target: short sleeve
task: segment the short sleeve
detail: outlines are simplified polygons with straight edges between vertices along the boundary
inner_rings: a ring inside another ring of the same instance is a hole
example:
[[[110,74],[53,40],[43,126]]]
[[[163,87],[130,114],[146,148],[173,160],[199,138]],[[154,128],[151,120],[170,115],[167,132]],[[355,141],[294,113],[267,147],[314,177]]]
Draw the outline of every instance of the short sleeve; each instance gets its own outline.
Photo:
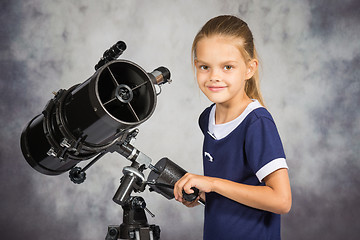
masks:
[[[265,117],[260,117],[250,124],[246,133],[245,142],[245,151],[248,163],[250,167],[256,175],[260,182],[269,174],[278,169],[283,168],[287,168],[283,146],[277,129],[275,124],[273,120],[269,118]]]

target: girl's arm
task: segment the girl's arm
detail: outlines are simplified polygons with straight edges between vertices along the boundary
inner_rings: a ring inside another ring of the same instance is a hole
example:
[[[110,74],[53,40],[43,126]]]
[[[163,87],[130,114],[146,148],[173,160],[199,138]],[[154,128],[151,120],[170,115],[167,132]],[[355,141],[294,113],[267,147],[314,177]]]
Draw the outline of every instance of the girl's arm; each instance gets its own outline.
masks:
[[[268,211],[280,214],[284,214],[290,211],[292,200],[288,173],[287,169],[280,169],[266,176],[264,180],[266,186],[255,186],[238,183],[224,179],[209,177],[187,173],[175,184],[174,193],[176,200],[183,202],[182,195],[183,188],[188,193],[192,193],[191,187],[196,187],[202,192],[215,192],[228,198],[250,207]]]

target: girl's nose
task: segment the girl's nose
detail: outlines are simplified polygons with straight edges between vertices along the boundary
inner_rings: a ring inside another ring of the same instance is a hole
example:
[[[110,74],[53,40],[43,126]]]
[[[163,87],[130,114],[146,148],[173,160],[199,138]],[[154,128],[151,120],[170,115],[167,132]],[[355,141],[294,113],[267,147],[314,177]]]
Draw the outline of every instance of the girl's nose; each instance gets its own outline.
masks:
[[[210,81],[214,81],[217,82],[221,80],[221,75],[219,71],[220,70],[213,69],[210,74]]]

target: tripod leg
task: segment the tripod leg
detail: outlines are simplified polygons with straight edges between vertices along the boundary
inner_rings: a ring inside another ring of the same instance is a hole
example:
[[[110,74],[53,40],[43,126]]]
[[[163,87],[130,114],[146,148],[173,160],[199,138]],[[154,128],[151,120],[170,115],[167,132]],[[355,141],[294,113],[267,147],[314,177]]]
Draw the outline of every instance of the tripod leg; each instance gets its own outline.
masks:
[[[153,231],[151,229],[149,232],[149,236],[150,240],[154,240],[153,235]]]
[[[140,237],[140,231],[139,230],[135,230],[135,239],[137,240],[141,240]]]

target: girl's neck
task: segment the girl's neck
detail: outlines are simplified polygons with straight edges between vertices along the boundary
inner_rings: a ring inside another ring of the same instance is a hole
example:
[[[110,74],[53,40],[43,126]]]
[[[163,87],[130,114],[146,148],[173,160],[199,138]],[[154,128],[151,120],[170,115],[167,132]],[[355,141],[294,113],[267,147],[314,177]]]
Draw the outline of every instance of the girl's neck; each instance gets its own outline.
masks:
[[[231,121],[235,119],[243,113],[246,108],[252,101],[247,95],[244,99],[237,104],[226,104],[218,103],[216,104],[215,119],[215,124],[223,124]]]

